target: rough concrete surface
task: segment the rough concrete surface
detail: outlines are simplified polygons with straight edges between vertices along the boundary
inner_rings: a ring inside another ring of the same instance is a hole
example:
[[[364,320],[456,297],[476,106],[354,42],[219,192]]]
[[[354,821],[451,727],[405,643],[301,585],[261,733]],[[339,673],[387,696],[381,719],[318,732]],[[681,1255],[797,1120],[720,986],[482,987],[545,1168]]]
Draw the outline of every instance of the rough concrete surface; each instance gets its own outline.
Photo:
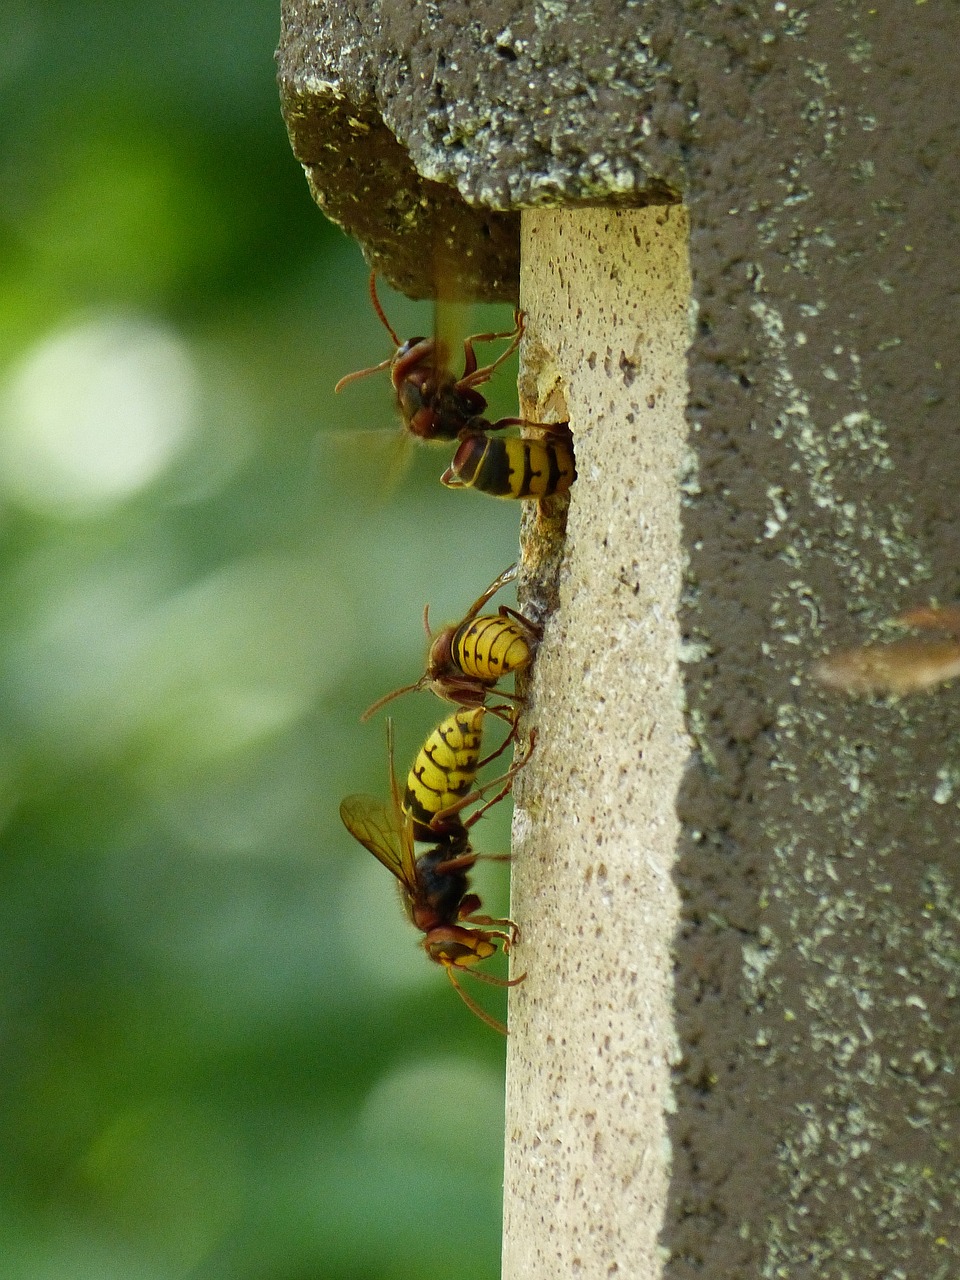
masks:
[[[292,145],[325,212],[364,243],[370,261],[412,296],[436,296],[435,254],[442,253],[446,288],[467,296],[516,300],[517,277],[518,208],[555,203],[639,204],[672,199],[685,120],[656,49],[655,10],[633,0],[528,4],[526,0],[487,0],[483,3],[424,4],[417,0],[351,6],[307,0],[284,0],[279,62],[281,96]]]
[[[679,632],[672,603],[680,594],[684,562],[676,484],[685,448],[685,351],[688,340],[687,220],[681,207],[634,211],[532,212],[524,217],[522,298],[529,307],[523,409],[536,419],[570,415],[581,478],[571,497],[557,598],[535,666],[524,727],[537,729],[537,749],[516,786],[512,914],[524,932],[513,963],[529,975],[513,994],[508,1062],[504,1280],[574,1275],[654,1276],[667,1183],[666,1122],[674,1041],[671,952],[679,905],[671,873],[678,833],[674,799],[689,755],[680,706]],[[541,542],[526,538],[523,577],[542,581]]]
[[[688,919],[677,949],[678,1026],[686,1054],[671,1132],[675,1163],[665,1241],[673,1253],[669,1278],[815,1276],[820,1280],[909,1280],[960,1275],[960,1090],[958,1086],[960,962],[960,697],[950,690],[893,704],[849,700],[815,686],[809,668],[823,650],[884,635],[884,619],[930,595],[954,599],[960,587],[960,458],[956,446],[958,303],[958,101],[953,90],[958,11],[926,6],[878,10],[836,5],[805,12],[774,9],[763,74],[745,75],[743,41],[719,10],[682,49],[681,75],[699,80],[698,161],[690,166],[691,257],[698,322],[689,358],[691,439],[698,470],[687,486],[684,541],[691,561],[680,620],[688,641],[687,706],[699,753],[679,800],[684,833],[678,874]]]

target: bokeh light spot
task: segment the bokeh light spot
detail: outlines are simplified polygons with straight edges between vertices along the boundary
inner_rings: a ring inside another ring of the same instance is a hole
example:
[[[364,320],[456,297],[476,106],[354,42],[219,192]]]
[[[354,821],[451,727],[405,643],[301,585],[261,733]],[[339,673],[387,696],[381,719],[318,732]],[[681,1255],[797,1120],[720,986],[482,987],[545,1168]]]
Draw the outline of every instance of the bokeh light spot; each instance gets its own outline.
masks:
[[[74,516],[96,514],[132,496],[162,476],[180,454],[198,424],[198,384],[192,361],[183,343],[171,331],[143,319],[105,316],[85,321],[45,338],[31,349],[12,374],[0,404],[0,480],[12,500],[43,514]]]

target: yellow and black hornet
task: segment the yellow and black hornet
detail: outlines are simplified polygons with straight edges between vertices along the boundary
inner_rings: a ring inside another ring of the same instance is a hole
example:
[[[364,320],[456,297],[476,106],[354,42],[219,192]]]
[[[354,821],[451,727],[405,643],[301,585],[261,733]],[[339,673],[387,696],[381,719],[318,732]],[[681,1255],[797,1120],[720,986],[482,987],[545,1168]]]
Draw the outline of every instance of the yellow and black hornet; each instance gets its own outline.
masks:
[[[370,277],[370,294],[374,309],[396,345],[394,354],[377,365],[345,375],[335,386],[336,393],[352,382],[385,369],[389,369],[398,409],[406,431],[419,440],[444,442],[456,440],[465,429],[497,430],[521,421],[513,418],[505,418],[490,424],[482,417],[488,402],[476,388],[489,380],[497,368],[516,350],[523,333],[523,315],[516,310],[514,330],[472,335],[464,340],[464,369],[459,378],[449,366],[449,353],[446,345],[440,338],[414,337],[402,342],[385,315],[376,292],[376,275],[374,271]],[[510,345],[489,365],[479,366],[473,344],[508,339]]]
[[[441,477],[443,485],[453,489],[470,488],[503,499],[543,499],[568,492],[577,476],[572,440],[567,423],[552,424],[529,424],[551,433],[540,438],[491,437],[482,430],[470,430],[463,432],[451,465]]]
[[[501,606],[496,614],[482,615],[481,610],[500,589],[516,577],[517,566],[513,565],[497,577],[473,604],[461,621],[444,627],[435,636],[430,632],[428,605],[424,611],[424,626],[429,644],[425,672],[417,681],[397,689],[378,700],[364,714],[363,721],[400,694],[427,688],[442,698],[464,707],[483,706],[500,679],[512,673],[522,672],[529,667],[542,634],[539,627],[508,606]],[[513,724],[516,712],[512,706],[492,705],[488,710]],[[519,695],[498,690],[496,694],[511,703],[520,702]]]
[[[498,781],[507,785],[497,796],[463,821],[458,816],[462,808],[481,793],[460,795],[451,810],[420,809],[430,822],[419,824],[406,803],[412,787],[409,778],[406,795],[402,798],[394,767],[392,723],[387,723],[391,803],[388,807],[369,795],[350,795],[341,802],[340,815],[348,831],[397,878],[407,916],[424,935],[422,944],[430,959],[442,966],[457,993],[471,1011],[492,1028],[506,1035],[506,1027],[479,1005],[460,984],[457,973],[469,973],[478,980],[502,987],[515,986],[524,979],[525,973],[509,980],[477,970],[476,965],[496,954],[498,942],[507,953],[519,935],[514,921],[480,914],[481,899],[469,889],[469,872],[480,857],[494,857],[475,853],[469,842],[469,828],[506,790],[523,759]],[[423,854],[416,856],[415,839],[437,842]],[[425,752],[431,747],[429,739],[410,774],[412,779]]]

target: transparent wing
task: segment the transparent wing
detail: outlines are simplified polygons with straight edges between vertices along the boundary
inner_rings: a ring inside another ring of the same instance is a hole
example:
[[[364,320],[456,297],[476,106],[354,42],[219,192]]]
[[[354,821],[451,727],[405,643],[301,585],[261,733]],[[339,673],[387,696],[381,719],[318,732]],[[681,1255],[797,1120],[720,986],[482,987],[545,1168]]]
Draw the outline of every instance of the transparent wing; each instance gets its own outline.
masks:
[[[434,304],[434,337],[440,347],[447,353],[458,353],[462,351],[463,338],[470,333],[471,305],[458,300],[452,290],[450,276],[446,273],[438,271],[438,297]]]
[[[393,497],[400,486],[410,467],[413,458],[414,438],[409,432],[402,428],[394,432],[391,448],[382,481],[382,495],[387,498]]]
[[[395,751],[393,723],[392,718],[388,717],[386,723],[386,730],[389,778],[395,826],[405,830],[408,825],[403,808],[402,795],[396,773],[395,764]],[[413,857],[413,843],[411,835],[409,842],[411,860]]]
[[[386,806],[376,798],[361,793],[347,796],[340,804],[340,816],[347,830],[386,867],[411,892],[416,886],[416,878],[414,852],[408,824],[398,823],[395,809]]]

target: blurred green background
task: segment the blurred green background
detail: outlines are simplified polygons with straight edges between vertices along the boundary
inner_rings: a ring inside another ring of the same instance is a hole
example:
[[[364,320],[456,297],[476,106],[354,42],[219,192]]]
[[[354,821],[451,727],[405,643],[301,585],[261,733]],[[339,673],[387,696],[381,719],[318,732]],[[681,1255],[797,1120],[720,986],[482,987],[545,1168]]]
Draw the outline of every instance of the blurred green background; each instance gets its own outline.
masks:
[[[282,127],[274,78],[278,9],[268,3],[6,3],[0,12],[0,613],[3,690],[0,786],[3,820],[0,1270],[5,1280],[375,1280],[498,1275],[503,1042],[460,1003],[402,915],[390,875],[341,829],[336,804],[346,791],[385,791],[384,724],[357,722],[370,700],[420,673],[422,604],[430,601],[435,622],[456,618],[516,553],[517,507],[439,487],[444,451],[419,450],[401,486],[388,484],[396,435],[386,374],[331,393],[338,376],[387,356],[390,342],[369,308],[362,255],[314,208]],[[426,694],[395,703],[402,766],[445,708]],[[401,335],[430,329],[430,310],[384,291],[387,310]],[[488,863],[475,878],[490,910],[507,908],[504,871]],[[480,848],[506,849],[509,805],[481,825]],[[510,327],[508,309],[476,311],[475,328]],[[493,411],[516,411],[505,369]],[[473,985],[479,1000],[502,1016],[501,992]]]

